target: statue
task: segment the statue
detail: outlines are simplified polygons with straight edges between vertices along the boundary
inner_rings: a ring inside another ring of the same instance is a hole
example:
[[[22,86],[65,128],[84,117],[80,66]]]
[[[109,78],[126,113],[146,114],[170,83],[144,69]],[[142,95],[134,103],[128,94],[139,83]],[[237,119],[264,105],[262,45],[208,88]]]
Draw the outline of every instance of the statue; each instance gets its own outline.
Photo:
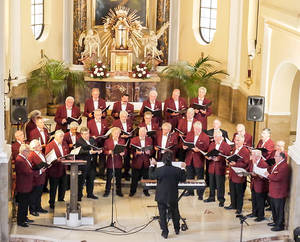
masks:
[[[94,55],[98,57],[96,58],[100,58],[101,57],[100,50],[100,45],[101,43],[99,35],[97,31],[92,29],[90,29],[87,31],[82,32],[79,38],[79,45],[82,47],[84,47],[84,51],[81,54],[81,59],[83,60],[88,57],[92,57]]]
[[[154,31],[150,31],[150,35],[148,36],[143,37],[142,42],[142,43],[144,47],[144,57],[151,55],[154,60],[156,58],[161,61],[160,55],[162,55],[162,51],[157,49],[158,41],[165,31],[169,26],[169,24],[167,21],[158,31],[156,35]]]

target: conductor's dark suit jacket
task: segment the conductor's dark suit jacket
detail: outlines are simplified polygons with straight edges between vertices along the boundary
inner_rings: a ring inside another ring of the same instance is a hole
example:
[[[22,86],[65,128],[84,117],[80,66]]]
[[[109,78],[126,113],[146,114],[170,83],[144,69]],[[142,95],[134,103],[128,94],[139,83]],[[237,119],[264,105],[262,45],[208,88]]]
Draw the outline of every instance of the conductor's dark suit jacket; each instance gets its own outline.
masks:
[[[172,166],[164,166],[159,168],[151,167],[149,169],[149,178],[152,179],[156,179],[157,181],[157,185],[155,199],[158,203],[163,203],[167,204],[176,202],[178,199],[178,183],[180,182],[184,182],[186,179],[186,175],[185,171],[179,168]]]

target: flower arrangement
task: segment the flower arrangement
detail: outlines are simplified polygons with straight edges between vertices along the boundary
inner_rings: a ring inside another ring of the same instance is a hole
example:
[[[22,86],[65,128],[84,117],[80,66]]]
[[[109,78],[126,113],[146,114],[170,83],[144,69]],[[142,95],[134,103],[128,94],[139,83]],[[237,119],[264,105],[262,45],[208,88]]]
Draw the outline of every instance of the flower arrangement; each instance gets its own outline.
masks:
[[[109,73],[107,68],[101,60],[99,61],[93,66],[92,67],[90,71],[90,77],[95,78],[100,78],[100,79],[104,78],[109,77]]]
[[[135,78],[139,78],[143,79],[150,78],[149,69],[146,64],[146,62],[141,62],[141,63],[137,65],[133,68],[133,72],[132,76]]]

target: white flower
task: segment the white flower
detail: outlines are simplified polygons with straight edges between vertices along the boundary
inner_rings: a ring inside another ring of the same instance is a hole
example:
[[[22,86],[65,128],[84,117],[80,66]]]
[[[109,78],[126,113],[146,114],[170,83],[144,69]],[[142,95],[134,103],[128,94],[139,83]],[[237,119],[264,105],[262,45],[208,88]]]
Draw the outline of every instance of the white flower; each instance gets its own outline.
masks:
[[[146,70],[147,68],[145,65],[144,69]]]
[[[139,72],[138,77],[142,77],[142,74],[140,73]]]
[[[95,65],[94,68],[97,68],[97,65]]]
[[[94,71],[94,74],[97,74],[97,71]]]
[[[109,77],[109,73],[108,74],[107,72],[106,77]]]
[[[144,60],[141,64],[146,64]]]
[[[139,71],[140,71],[140,68],[138,66],[136,70]]]
[[[94,77],[93,74],[90,74],[90,77],[93,78]]]
[[[101,60],[97,62],[100,64],[103,62]]]
[[[136,76],[135,72],[132,76],[135,78]]]
[[[100,75],[103,76],[104,76],[104,72],[101,72]]]
[[[98,78],[100,75],[100,73],[97,73]]]
[[[137,70],[139,67],[139,65],[136,65]]]
[[[106,68],[106,66],[104,65],[102,65],[102,68]]]
[[[147,74],[146,77],[149,78],[150,78],[150,74]]]
[[[101,71],[103,71],[103,68],[98,69]]]
[[[146,71],[143,71],[142,74],[146,74]]]
[[[99,69],[97,68],[95,70],[97,73]]]

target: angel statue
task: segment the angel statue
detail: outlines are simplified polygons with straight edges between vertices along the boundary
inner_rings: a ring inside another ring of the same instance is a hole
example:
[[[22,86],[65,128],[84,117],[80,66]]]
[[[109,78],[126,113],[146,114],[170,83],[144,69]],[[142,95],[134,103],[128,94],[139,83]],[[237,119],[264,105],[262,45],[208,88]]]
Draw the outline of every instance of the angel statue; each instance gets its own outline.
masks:
[[[161,61],[160,55],[164,54],[162,52],[162,51],[157,49],[158,41],[165,31],[169,26],[169,23],[167,22],[158,30],[156,34],[155,33],[154,31],[150,31],[150,35],[148,36],[143,37],[142,42],[142,43],[144,47],[144,57],[151,55],[154,60],[156,58]]]
[[[99,59],[100,55],[100,45],[101,43],[99,35],[97,31],[92,29],[90,29],[87,31],[82,32],[79,38],[79,45],[82,47],[84,47],[84,51],[81,54],[81,59],[84,59],[88,57],[92,57],[92,55],[96,55]]]

